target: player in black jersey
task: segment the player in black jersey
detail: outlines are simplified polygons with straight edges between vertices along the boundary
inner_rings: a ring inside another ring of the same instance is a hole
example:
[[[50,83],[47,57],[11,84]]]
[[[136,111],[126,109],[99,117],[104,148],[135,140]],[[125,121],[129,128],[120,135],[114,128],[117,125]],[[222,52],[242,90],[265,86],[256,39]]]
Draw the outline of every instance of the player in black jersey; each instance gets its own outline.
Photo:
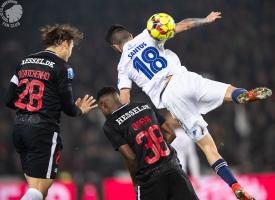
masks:
[[[169,144],[175,137],[173,132],[162,117],[155,112],[147,103],[134,103],[122,105],[120,102],[118,92],[112,87],[105,87],[98,92],[97,97],[99,107],[107,118],[103,128],[106,135],[115,149],[121,153],[132,178],[132,181],[137,193],[137,200],[193,200],[198,199],[191,184],[182,169],[179,162],[175,150]],[[167,135],[166,140],[163,135],[163,130]]]
[[[41,200],[46,197],[48,189],[51,185],[56,175],[58,168],[62,146],[59,127],[61,111],[72,117],[79,116],[87,113],[95,107],[95,101],[92,96],[87,95],[82,99],[78,98],[75,103],[72,92],[73,69],[67,63],[68,60],[72,53],[73,47],[83,38],[83,34],[79,30],[72,26],[68,25],[55,25],[53,26],[47,26],[41,29],[43,42],[46,47],[46,50],[30,55],[21,62],[16,68],[14,75],[11,80],[6,101],[6,105],[11,108],[16,110],[16,116],[13,134],[13,140],[17,151],[20,155],[21,162],[24,173],[29,186],[29,189],[23,197],[22,200]]]

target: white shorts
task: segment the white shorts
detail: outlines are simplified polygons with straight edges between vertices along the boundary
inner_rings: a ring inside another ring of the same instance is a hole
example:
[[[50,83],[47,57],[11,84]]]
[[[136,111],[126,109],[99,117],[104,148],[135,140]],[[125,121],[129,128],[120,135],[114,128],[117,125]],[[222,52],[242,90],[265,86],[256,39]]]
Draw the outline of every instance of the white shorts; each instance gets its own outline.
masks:
[[[162,102],[164,105],[179,122],[190,137],[191,137],[193,141],[197,141],[203,138],[203,137],[207,132],[206,128],[208,124],[206,122],[203,118],[201,114],[205,114],[214,109],[220,106],[223,102],[226,91],[230,85],[223,83],[204,78],[200,75],[193,72],[186,71],[181,73],[175,74],[171,79],[162,95]]]

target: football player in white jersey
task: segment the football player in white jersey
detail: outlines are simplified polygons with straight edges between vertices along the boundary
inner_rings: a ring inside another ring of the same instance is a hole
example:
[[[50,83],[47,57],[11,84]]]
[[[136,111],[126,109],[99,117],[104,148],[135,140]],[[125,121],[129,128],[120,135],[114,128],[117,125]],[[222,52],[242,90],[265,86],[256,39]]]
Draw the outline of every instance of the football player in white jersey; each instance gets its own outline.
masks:
[[[107,33],[106,38],[107,42],[117,51],[121,54],[121,58],[117,68],[118,72],[118,87],[120,91],[121,102],[126,103],[130,102],[130,91],[134,81],[150,98],[157,108],[167,108],[185,130],[186,132],[205,154],[208,161],[211,166],[216,172],[232,189],[237,198],[243,200],[253,200],[254,198],[247,193],[240,185],[230,170],[226,162],[220,155],[212,138],[207,129],[207,124],[202,115],[218,107],[225,101],[229,101],[242,104],[264,99],[268,98],[272,93],[270,89],[266,88],[258,88],[248,91],[242,88],[236,88],[231,85],[207,79],[193,72],[188,71],[181,63],[177,55],[170,50],[164,48],[164,41],[157,41],[150,35],[146,29],[140,34],[135,37],[123,26],[119,25],[112,25]],[[175,30],[176,35],[191,28],[214,22],[216,19],[221,18],[221,12],[211,12],[206,18],[191,18],[183,20],[176,25]]]

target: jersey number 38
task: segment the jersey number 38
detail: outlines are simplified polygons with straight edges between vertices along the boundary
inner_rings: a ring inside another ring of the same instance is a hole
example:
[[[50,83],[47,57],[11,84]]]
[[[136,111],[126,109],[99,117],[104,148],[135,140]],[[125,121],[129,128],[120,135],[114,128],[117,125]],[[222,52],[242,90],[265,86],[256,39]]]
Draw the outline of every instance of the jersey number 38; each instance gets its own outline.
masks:
[[[169,155],[170,155],[170,150],[167,145],[164,139],[161,131],[158,125],[151,125],[147,131],[142,131],[136,135],[136,140],[137,144],[146,146],[145,147],[149,155],[149,151],[153,153],[151,157],[148,155],[145,157],[145,159],[146,163],[151,164],[153,164],[158,161],[161,157],[165,157]],[[147,138],[146,139],[146,140],[143,139]]]

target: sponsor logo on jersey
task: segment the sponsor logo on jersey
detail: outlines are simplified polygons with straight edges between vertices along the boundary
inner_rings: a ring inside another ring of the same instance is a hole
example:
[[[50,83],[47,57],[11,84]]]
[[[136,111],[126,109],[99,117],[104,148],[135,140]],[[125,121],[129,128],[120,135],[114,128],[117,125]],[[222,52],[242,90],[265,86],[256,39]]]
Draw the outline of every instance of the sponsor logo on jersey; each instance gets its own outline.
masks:
[[[68,79],[73,79],[74,77],[74,73],[72,68],[68,68],[67,70],[68,74]]]
[[[124,122],[131,117],[132,117],[141,112],[147,109],[150,109],[149,105],[145,105],[141,106],[138,106],[125,113],[118,118],[117,117],[116,121],[118,124],[119,125],[120,125]]]
[[[148,45],[144,42],[142,44],[138,45],[135,49],[131,51],[128,55],[129,58],[132,59],[134,55],[135,55],[141,50]]]
[[[28,58],[24,60],[22,60],[21,65],[30,64],[36,64],[45,65],[50,67],[53,68],[53,66],[55,63],[51,61],[40,58]]]

